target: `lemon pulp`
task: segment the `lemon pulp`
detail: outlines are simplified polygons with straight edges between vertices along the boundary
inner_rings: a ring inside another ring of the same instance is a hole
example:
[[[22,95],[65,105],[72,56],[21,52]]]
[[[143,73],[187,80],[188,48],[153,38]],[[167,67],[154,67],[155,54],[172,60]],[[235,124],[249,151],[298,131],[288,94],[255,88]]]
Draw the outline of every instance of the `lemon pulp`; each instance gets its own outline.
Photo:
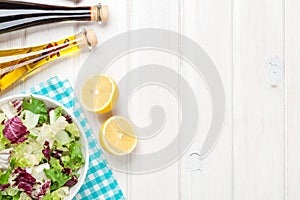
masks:
[[[118,116],[113,116],[104,122],[101,128],[100,133],[100,142],[103,148],[107,151],[112,154],[122,156],[120,155],[125,155],[132,152],[135,148],[137,143],[137,137],[133,126],[126,118]]]
[[[93,112],[102,113],[106,113],[112,110],[113,106],[115,103],[117,99],[118,95],[118,90],[117,86],[115,82],[111,77],[107,75],[102,74],[100,75],[96,75],[89,78],[84,84],[81,89],[81,102],[84,107],[88,110]]]

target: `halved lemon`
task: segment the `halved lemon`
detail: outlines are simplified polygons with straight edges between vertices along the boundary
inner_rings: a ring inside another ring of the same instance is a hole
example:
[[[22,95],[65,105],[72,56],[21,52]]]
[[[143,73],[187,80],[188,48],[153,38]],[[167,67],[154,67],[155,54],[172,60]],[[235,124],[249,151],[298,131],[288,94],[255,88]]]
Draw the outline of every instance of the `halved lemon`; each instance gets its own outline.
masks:
[[[112,116],[112,117],[105,121],[102,126],[101,128],[99,138],[100,136],[100,142],[103,148],[108,152],[114,155],[120,156],[125,155],[130,153],[135,149],[137,142],[137,138],[135,130],[133,125],[126,118],[118,116]]]
[[[102,74],[100,75],[96,75],[89,78],[83,85],[81,89],[81,97],[80,97],[82,105],[88,110],[93,112],[102,113],[106,113],[112,110],[113,107],[118,97],[118,90],[117,85],[113,79],[110,76]]]

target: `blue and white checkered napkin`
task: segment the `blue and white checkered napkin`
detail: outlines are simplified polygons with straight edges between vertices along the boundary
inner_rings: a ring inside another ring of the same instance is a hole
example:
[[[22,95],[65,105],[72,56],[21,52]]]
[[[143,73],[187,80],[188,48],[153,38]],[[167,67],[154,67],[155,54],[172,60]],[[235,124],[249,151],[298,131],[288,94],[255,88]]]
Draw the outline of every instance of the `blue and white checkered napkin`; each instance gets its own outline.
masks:
[[[114,200],[125,199],[122,192],[112,174],[112,171],[108,168],[107,163],[92,133],[92,130],[77,99],[74,97],[74,93],[73,89],[68,80],[61,81],[58,77],[54,77],[30,89],[25,93],[44,95],[58,101],[66,107],[74,112],[74,115],[78,120],[82,126],[86,134],[90,155],[89,163],[89,167],[85,181],[83,185],[74,199],[88,200],[101,199],[110,200]]]

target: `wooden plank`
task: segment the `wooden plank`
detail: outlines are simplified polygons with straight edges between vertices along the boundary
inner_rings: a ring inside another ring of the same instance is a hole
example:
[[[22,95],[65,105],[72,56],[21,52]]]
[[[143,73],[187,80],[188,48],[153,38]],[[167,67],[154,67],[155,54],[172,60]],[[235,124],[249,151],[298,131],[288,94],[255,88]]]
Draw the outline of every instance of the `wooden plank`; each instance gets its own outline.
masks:
[[[169,144],[177,131],[178,112],[176,103],[170,92],[159,86],[149,85],[151,86],[141,88],[132,98],[130,111],[133,117],[133,121],[140,126],[148,126],[151,122],[149,117],[151,107],[156,104],[161,105],[167,114],[167,121],[165,126],[158,136],[148,139],[140,139],[136,153],[148,153],[155,152]],[[139,175],[130,174],[129,179],[129,194],[127,198],[132,200],[149,199],[179,199],[180,176],[179,171],[179,167],[177,163],[164,169],[156,172]],[[131,0],[130,9],[130,29],[151,28],[158,28],[176,31],[180,31],[180,14],[179,1],[169,0],[159,1],[135,0]],[[129,56],[129,69],[132,70],[146,64],[161,64],[176,70],[180,75],[178,58],[170,58],[165,54],[158,51],[140,51]],[[138,77],[131,76],[129,85]]]
[[[267,0],[263,1],[257,0],[240,0],[233,3],[233,37],[234,41],[233,50],[233,157],[233,175],[234,191],[233,195],[234,199],[253,200],[253,199],[260,200],[270,199],[277,200],[284,198],[284,144],[283,140],[285,136],[284,119],[285,108],[284,95],[284,77],[280,77],[276,87],[272,87],[269,80],[274,76],[268,64],[274,61],[273,57],[283,58],[284,31],[283,20],[283,5],[282,0]]]
[[[287,122],[286,126],[287,134],[287,180],[286,184],[287,189],[286,194],[287,199],[291,200],[295,200],[300,198],[300,193],[299,189],[300,185],[300,139],[299,130],[300,132],[299,122],[300,106],[299,108],[300,92],[300,86],[299,75],[300,71],[299,66],[300,62],[299,59],[300,43],[299,36],[300,32],[299,25],[300,15],[298,11],[300,8],[300,2],[296,0],[289,1],[285,1],[285,32],[285,55],[286,77],[287,82],[286,86],[287,94]]]
[[[191,84],[198,99],[200,111],[199,122],[198,135],[192,146],[180,161],[181,165],[181,199],[192,199],[217,200],[221,199],[228,200],[232,199],[232,129],[231,125],[232,121],[232,45],[232,0],[194,0],[192,1],[182,1],[182,33],[197,42],[206,52],[215,64],[223,83],[226,95],[226,113],[224,125],[220,138],[215,148],[209,156],[202,161],[197,161],[196,165],[200,165],[201,171],[190,171],[196,166],[191,166],[190,154],[200,151],[208,131],[209,126],[211,122],[212,111],[211,98],[208,92],[207,87],[203,82],[204,78],[199,77],[195,77],[194,73],[187,71],[191,66],[182,65],[182,74],[191,80]]]
[[[94,29],[97,35],[99,43],[99,46],[107,40],[112,38],[116,35],[128,30],[129,28],[129,1],[112,1],[104,0],[100,2],[105,5],[108,5],[109,12],[109,16],[107,24],[103,24],[91,23],[88,24],[84,23],[78,23],[75,27],[76,32],[80,31],[83,27],[90,28]],[[128,61],[125,59],[117,63],[119,66],[118,68],[114,65],[110,67],[107,71],[103,72],[99,71],[99,74],[104,73],[109,74],[117,83],[120,79],[120,77],[128,71]],[[128,197],[128,174],[113,169],[113,174],[117,181],[125,196]],[[73,81],[74,85],[77,78],[80,77],[79,74],[86,59],[89,59],[90,51],[84,51],[77,57],[75,71],[75,78]],[[86,112],[89,119],[94,132],[94,137],[98,140],[99,127],[107,118],[107,116],[99,116],[99,120],[97,121],[94,120],[94,115],[88,112]],[[95,0],[91,1],[77,1],[77,5],[95,5],[99,3],[99,0]],[[95,60],[95,63],[100,63],[101,65],[101,60]]]

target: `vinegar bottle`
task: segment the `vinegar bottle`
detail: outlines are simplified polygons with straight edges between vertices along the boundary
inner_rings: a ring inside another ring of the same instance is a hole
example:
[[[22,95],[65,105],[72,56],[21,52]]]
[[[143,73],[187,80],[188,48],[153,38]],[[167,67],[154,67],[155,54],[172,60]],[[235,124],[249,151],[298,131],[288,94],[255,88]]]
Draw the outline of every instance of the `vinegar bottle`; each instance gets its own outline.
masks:
[[[67,21],[87,21],[106,22],[108,18],[108,10],[107,6],[102,6],[101,4],[94,6],[72,7],[49,5],[39,4],[24,2],[16,1],[0,0],[0,34],[25,28],[38,25],[60,22]]]
[[[0,50],[0,93],[1,93],[17,83],[25,80],[28,76],[32,75],[34,71],[46,64],[63,56],[82,49],[87,48],[91,48],[97,45],[97,38],[94,31],[91,29],[88,30],[84,29],[80,33],[60,40],[42,45],[31,47],[16,49]]]

